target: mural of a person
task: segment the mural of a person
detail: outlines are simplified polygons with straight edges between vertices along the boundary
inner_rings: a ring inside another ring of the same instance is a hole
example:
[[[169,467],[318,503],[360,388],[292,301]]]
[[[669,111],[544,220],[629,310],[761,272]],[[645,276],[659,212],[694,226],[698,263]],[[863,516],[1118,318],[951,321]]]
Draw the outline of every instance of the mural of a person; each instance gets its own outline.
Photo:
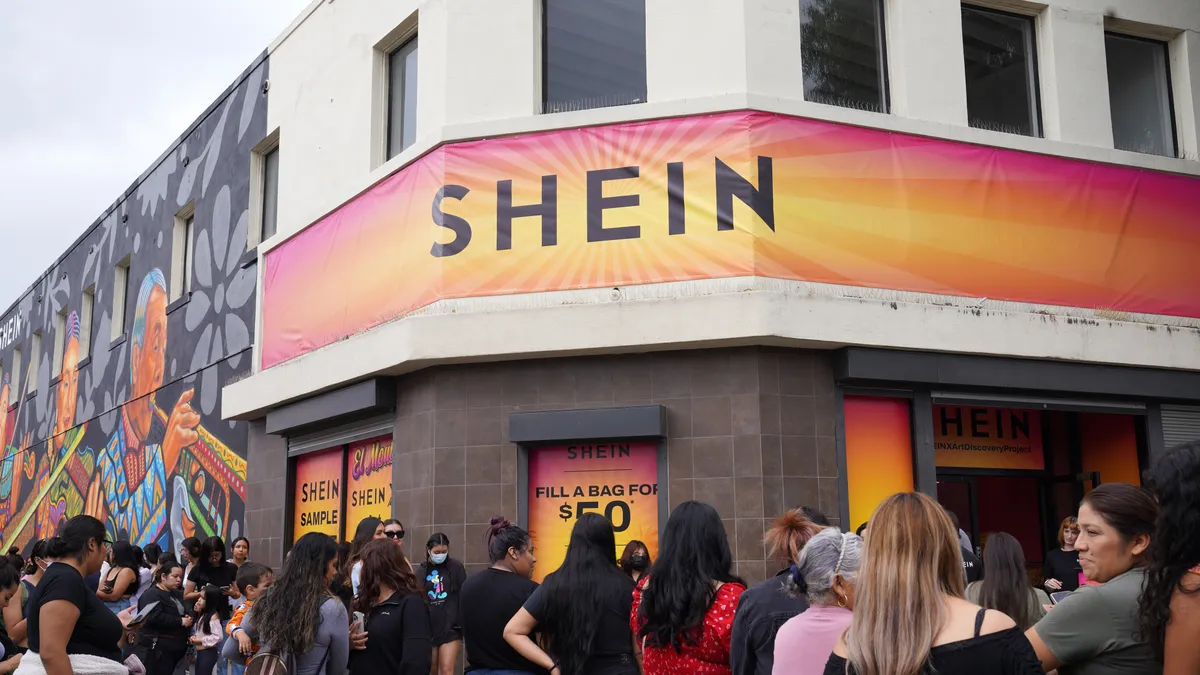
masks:
[[[60,490],[47,491],[47,486],[58,482],[63,471],[68,462],[75,460],[74,452],[86,429],[86,425],[75,426],[78,377],[80,322],[77,312],[71,312],[67,317],[61,373],[55,394],[55,416],[47,453],[42,457],[34,494],[41,497],[37,504],[32,539],[53,536],[58,524],[66,515],[66,495]]]
[[[164,354],[167,343],[167,290],[162,272],[155,268],[143,279],[138,296],[131,335],[131,398],[122,408],[118,428],[98,458],[100,481],[92,481],[85,508],[88,513],[106,521],[112,534],[126,537],[133,544],[143,546],[156,541],[165,533],[169,513],[167,494],[168,477],[175,472],[183,450],[199,440],[200,415],[189,405],[195,391],[189,388],[181,394],[167,418],[164,430],[160,421],[154,393],[162,386],[165,368]]]

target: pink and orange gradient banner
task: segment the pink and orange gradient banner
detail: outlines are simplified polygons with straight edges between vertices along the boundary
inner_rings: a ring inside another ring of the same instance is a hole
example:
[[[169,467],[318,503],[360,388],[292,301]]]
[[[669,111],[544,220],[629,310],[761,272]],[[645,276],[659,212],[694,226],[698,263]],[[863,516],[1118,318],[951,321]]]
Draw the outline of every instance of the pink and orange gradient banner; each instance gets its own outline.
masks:
[[[442,146],[376,185],[266,254],[263,296],[262,367],[275,365],[443,299],[752,275],[763,277],[1200,318],[1200,179],[952,142],[758,112],[732,113],[547,132]]]
[[[911,405],[909,399],[846,395],[843,406],[847,471],[847,489],[849,500],[849,528],[852,532],[868,520],[881,501],[898,492],[911,492],[914,488],[912,442]]]

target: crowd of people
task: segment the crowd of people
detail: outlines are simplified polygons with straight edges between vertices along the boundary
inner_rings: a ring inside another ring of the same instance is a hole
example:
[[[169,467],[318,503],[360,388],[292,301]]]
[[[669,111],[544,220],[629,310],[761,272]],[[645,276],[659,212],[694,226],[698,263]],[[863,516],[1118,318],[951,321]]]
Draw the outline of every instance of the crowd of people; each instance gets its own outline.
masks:
[[[241,672],[304,675],[368,674],[450,675],[464,643],[467,671],[475,675],[877,675],[1192,674],[1200,673],[1200,469],[1200,443],[1166,452],[1147,473],[1146,486],[1103,484],[1084,495],[1076,515],[1064,521],[1035,586],[1020,541],[1005,532],[987,533],[981,561],[964,558],[971,545],[951,514],[926,494],[900,493],[885,499],[858,533],[842,532],[818,510],[802,506],[778,516],[764,539],[780,572],[750,588],[736,573],[721,515],[709,504],[689,500],[674,508],[661,535],[657,560],[640,540],[627,543],[619,557],[613,525],[600,514],[583,514],[574,525],[563,561],[540,585],[531,580],[537,561],[531,534],[498,515],[486,530],[489,567],[471,575],[451,554],[451,540],[440,532],[430,537],[416,567],[405,553],[402,523],[365,518],[347,547],[324,534],[306,533],[293,545],[278,573],[249,559],[249,541],[237,539],[230,558],[220,537],[183,541],[178,555],[110,541],[102,523],[88,516],[73,517],[50,539],[33,543],[27,562],[12,552],[0,559],[0,673],[61,675],[139,672],[169,675],[190,663],[198,675]]]

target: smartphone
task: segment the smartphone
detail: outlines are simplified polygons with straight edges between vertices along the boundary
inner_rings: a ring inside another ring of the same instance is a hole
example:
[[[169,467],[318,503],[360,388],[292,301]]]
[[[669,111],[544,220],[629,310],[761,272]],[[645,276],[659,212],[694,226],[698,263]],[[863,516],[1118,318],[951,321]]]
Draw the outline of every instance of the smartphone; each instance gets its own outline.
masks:
[[[362,632],[365,628],[365,616],[362,612],[356,611],[353,614],[353,620],[354,624],[358,626],[358,632]]]

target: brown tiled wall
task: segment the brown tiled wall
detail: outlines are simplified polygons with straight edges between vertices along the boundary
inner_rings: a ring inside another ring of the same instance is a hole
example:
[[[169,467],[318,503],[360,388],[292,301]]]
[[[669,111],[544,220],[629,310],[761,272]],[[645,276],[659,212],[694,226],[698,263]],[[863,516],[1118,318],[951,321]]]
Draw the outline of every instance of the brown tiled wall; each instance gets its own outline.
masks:
[[[264,420],[257,420],[250,423],[248,443],[248,459],[246,491],[246,535],[251,541],[251,554],[253,559],[276,568],[282,565],[287,466],[286,441],[282,437],[266,434]]]
[[[828,352],[758,348],[741,348],[534,360],[435,368],[400,379],[394,451],[394,512],[408,527],[406,546],[414,558],[420,556],[426,537],[437,530],[446,533],[471,572],[487,563],[482,537],[491,516],[498,513],[516,519],[517,448],[506,441],[509,412],[661,403],[668,408],[668,496],[671,507],[691,498],[711,503],[722,514],[740,574],[750,580],[763,579],[775,566],[767,561],[761,539],[772,518],[787,507],[817,505],[836,521],[839,487],[834,436],[835,405],[831,357]]]

